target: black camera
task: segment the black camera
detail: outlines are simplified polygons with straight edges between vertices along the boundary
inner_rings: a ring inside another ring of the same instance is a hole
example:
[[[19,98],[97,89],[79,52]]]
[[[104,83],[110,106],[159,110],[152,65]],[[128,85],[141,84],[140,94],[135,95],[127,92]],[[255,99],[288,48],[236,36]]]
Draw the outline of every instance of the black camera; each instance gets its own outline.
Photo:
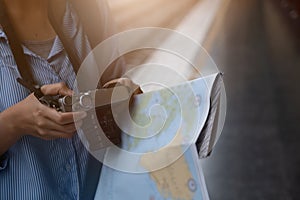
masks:
[[[89,144],[89,148],[92,150],[96,150],[104,148],[112,145],[111,143],[117,145],[121,145],[121,131],[114,119],[112,111],[112,106],[114,106],[118,112],[122,112],[124,109],[128,109],[130,96],[130,91],[127,87],[123,86],[116,86],[116,87],[104,89],[98,89],[82,93],[77,94],[73,96],[43,96],[39,98],[40,102],[50,107],[55,109],[60,112],[84,111],[87,112],[87,116],[84,120],[81,129],[83,130],[85,138],[86,138]],[[103,132],[106,137],[103,137]]]
[[[92,90],[71,96],[56,96],[44,95],[41,91],[40,86],[31,84],[18,77],[17,81],[26,88],[33,92],[37,99],[43,104],[60,112],[68,112],[83,111],[87,112],[87,117],[83,120],[83,124],[81,128],[84,132],[84,136],[88,142],[89,148],[91,150],[99,150],[112,145],[112,143],[119,146],[121,145],[121,130],[115,121],[113,116],[112,107],[114,107],[114,112],[122,113],[125,109],[129,109],[129,105],[131,94],[130,88],[123,86],[117,86],[108,88]]]

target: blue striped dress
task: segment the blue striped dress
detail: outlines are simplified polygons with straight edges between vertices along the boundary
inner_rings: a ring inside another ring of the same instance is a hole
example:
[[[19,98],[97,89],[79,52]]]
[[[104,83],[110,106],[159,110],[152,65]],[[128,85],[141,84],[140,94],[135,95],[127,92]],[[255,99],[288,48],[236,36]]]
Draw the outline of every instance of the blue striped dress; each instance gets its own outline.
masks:
[[[70,139],[59,139],[48,141],[30,136],[24,136],[3,155],[1,155],[0,166],[0,200],[27,199],[41,199],[45,200],[74,199],[93,199],[98,182],[101,169],[101,164],[91,156],[81,143],[77,135]],[[41,85],[46,84],[51,84],[59,82],[65,82],[71,89],[75,78],[75,73],[59,39],[56,37],[48,58],[45,59],[35,54],[25,47],[24,48],[25,55],[32,67],[35,80]],[[29,91],[16,82],[16,78],[20,76],[11,51],[8,44],[6,35],[0,29],[0,112],[17,103],[29,95]],[[90,49],[82,28],[71,6],[67,5],[66,13],[63,19],[63,23],[69,32],[70,37],[74,38],[74,42],[79,46],[78,53],[81,56],[85,56]]]

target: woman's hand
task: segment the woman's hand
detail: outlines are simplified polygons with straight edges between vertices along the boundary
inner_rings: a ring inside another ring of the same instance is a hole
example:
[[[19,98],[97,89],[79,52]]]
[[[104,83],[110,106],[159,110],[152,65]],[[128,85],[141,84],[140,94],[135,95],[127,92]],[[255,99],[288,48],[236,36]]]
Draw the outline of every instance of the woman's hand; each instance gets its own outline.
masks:
[[[114,87],[120,85],[128,87],[132,92],[133,94],[134,95],[143,93],[140,87],[130,79],[128,78],[117,78],[119,79],[115,79],[110,81],[106,83],[105,83],[103,87],[105,88],[109,88]]]
[[[17,105],[18,110],[24,114],[19,120],[21,124],[15,128],[19,129],[18,133],[21,133],[21,137],[24,133],[28,134],[45,139],[66,138],[71,138],[76,131],[75,123],[74,119],[81,121],[87,114],[84,112],[80,112],[72,113],[74,112],[64,113],[58,112],[54,109],[48,107],[40,103],[32,93],[24,100]],[[44,95],[53,95],[51,96],[60,95],[72,95],[72,91],[63,83],[56,83],[58,84],[46,85],[42,86],[41,90]],[[77,123],[80,124],[80,122]]]
[[[117,86],[126,86],[131,92],[131,96],[129,102],[130,107],[132,104],[133,106],[134,97],[133,99],[134,95],[135,95],[143,93],[143,92],[140,87],[140,86],[133,82],[131,79],[127,78],[119,78],[108,82],[102,87],[107,88],[111,88]]]
[[[0,115],[0,155],[12,145],[21,137],[25,135],[30,135],[41,138],[46,140],[60,138],[71,138],[76,131],[75,123],[74,119],[77,119],[76,125],[82,123],[82,119],[86,116],[86,112],[74,112],[64,113],[58,112],[54,109],[41,104],[35,96],[32,94],[20,102],[4,111]],[[41,91],[46,95],[72,95],[72,91],[63,83],[58,83],[56,84],[46,85],[41,88]]]

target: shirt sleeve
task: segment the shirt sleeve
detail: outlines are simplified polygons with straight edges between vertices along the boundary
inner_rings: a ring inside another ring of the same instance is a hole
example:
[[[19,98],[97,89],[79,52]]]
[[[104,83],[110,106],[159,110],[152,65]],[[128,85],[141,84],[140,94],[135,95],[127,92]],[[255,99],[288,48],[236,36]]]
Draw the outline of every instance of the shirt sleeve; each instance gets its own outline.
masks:
[[[93,50],[106,39],[110,38],[111,47],[108,51],[106,56],[110,58],[114,57],[118,58],[108,66],[102,66],[105,67],[99,83],[100,89],[106,83],[117,78],[121,78],[124,74],[126,70],[126,65],[124,57],[120,56],[119,47],[119,43],[117,39],[110,37],[118,32],[116,23],[114,18],[112,15],[108,2],[105,0],[98,0],[94,1],[90,0],[88,1],[73,1],[73,6],[75,7],[70,6],[70,10],[76,20],[80,22],[77,28],[78,30],[82,30],[88,39],[90,46],[91,50]],[[90,51],[86,50],[87,53],[81,52],[83,58],[89,55]],[[89,13],[85,12],[90,9]],[[95,50],[94,53],[99,51]],[[81,46],[77,44],[76,46]],[[74,11],[77,10],[77,13]]]
[[[61,30],[61,39],[70,41],[68,43],[73,45],[68,51],[72,53],[71,58],[73,66],[76,70],[81,66],[79,66],[90,53],[94,49],[102,42],[117,32],[115,23],[110,11],[108,3],[104,0],[100,0],[92,1],[94,0],[82,1],[67,1],[64,7],[58,9],[60,14],[57,14],[56,4],[59,3],[59,0],[52,0],[50,6],[56,9],[49,9],[54,10],[50,16],[52,22],[56,22],[56,29]],[[119,58],[112,64],[108,66],[104,66],[103,73],[100,79],[100,88],[107,82],[120,77],[124,74],[126,65],[124,60],[119,53],[118,40],[112,40],[111,48],[108,52],[106,56],[110,58],[115,56]],[[85,11],[90,10],[89,13]]]

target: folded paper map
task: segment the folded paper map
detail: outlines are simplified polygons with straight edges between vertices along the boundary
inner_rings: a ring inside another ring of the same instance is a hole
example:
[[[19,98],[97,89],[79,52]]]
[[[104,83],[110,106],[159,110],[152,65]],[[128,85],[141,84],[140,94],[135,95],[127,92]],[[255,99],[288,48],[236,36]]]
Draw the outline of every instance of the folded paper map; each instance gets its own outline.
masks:
[[[217,73],[209,76],[200,78],[165,89],[148,92],[137,96],[131,116],[134,124],[124,120],[120,124],[124,132],[122,138],[122,147],[118,148],[107,148],[104,158],[104,163],[95,199],[104,199],[117,200],[121,199],[140,200],[142,199],[151,200],[169,199],[176,200],[208,199],[208,197],[202,172],[199,163],[199,159],[209,155],[213,147],[218,136],[218,127],[220,108],[220,98],[221,88],[223,84],[221,74]]]

